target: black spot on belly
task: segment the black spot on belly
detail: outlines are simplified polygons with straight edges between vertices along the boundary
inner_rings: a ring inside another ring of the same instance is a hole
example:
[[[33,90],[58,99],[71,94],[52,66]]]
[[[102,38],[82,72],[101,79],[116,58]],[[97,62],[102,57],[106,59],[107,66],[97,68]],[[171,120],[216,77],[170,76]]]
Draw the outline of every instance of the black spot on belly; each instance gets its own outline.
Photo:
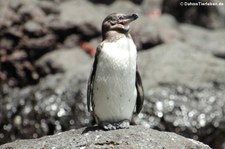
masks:
[[[100,89],[98,88],[97,86],[96,90]]]
[[[107,100],[109,100],[109,97],[107,97]]]
[[[120,94],[120,97],[122,97],[122,94]]]

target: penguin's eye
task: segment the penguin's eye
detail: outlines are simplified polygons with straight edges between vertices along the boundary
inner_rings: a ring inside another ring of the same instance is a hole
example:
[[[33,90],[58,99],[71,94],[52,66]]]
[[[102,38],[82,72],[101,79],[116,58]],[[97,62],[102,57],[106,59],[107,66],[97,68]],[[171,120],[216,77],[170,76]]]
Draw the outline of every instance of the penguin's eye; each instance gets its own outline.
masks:
[[[112,16],[111,21],[115,22],[116,20],[117,22],[117,18],[113,17]]]
[[[121,20],[124,18],[121,16],[119,16],[118,19]]]
[[[111,25],[115,25],[117,22],[117,20],[115,19],[113,19],[110,21]]]

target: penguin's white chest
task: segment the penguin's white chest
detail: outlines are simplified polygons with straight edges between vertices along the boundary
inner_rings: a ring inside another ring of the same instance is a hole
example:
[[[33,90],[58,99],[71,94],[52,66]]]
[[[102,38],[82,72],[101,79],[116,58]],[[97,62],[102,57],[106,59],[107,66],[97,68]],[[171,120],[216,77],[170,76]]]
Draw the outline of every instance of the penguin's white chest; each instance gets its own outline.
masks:
[[[137,54],[136,47],[134,44],[132,39],[126,38],[121,38],[119,41],[113,42],[104,43],[101,52],[99,56],[97,68],[94,83],[93,95],[94,107],[94,111],[99,121],[104,122],[117,122],[123,120],[130,120],[132,116],[136,101],[137,94],[135,85],[136,69],[136,60]]]

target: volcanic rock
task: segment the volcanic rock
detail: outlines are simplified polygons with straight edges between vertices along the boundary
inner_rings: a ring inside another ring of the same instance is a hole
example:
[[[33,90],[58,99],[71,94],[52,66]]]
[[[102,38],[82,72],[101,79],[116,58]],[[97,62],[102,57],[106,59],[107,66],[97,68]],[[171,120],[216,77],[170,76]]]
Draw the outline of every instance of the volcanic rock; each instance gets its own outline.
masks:
[[[20,140],[0,146],[1,149],[8,148],[27,149],[32,148],[36,149],[41,148],[61,148],[68,149],[75,148],[73,149],[88,148],[123,148],[121,149],[130,148],[156,149],[172,149],[170,148],[177,149],[182,149],[180,148],[189,149],[210,149],[210,147],[200,142],[185,138],[174,133],[156,131],[156,130],[149,129],[139,126],[133,126],[129,129],[125,129],[110,131],[105,131],[97,130],[87,131],[88,129],[83,128],[76,130],[71,130],[66,132],[60,133],[56,135],[44,137],[39,139],[25,140]]]

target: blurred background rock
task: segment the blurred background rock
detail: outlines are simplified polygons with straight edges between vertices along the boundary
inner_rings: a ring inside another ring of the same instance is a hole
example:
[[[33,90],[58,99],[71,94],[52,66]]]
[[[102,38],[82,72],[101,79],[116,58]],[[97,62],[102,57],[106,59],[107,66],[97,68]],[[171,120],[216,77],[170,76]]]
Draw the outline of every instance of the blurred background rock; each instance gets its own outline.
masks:
[[[86,85],[92,64],[96,46],[101,40],[101,24],[103,19],[112,12],[139,13],[140,18],[132,24],[131,31],[139,52],[138,59],[139,67],[143,80],[145,92],[145,103],[142,113],[133,118],[134,123],[160,130],[174,132],[203,142],[214,148],[225,149],[225,30],[225,2],[208,0],[207,2],[223,3],[223,6],[181,6],[179,2],[206,2],[202,0],[188,0],[184,1],[172,0],[72,0],[22,0],[18,1],[10,0],[0,0],[0,145],[18,139],[41,137],[74,128],[78,128],[89,125],[91,118],[86,108]]]

